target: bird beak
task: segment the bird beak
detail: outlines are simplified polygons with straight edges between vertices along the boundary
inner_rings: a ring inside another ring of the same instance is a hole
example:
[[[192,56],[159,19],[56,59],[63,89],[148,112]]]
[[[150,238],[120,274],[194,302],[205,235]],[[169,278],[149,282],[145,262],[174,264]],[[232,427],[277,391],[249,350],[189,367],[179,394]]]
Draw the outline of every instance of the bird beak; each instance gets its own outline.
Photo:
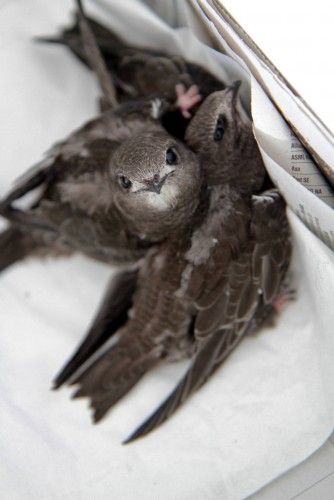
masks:
[[[146,186],[145,191],[149,191],[154,192],[158,194],[160,194],[162,187],[166,180],[168,176],[169,175],[165,175],[162,179],[158,178],[155,177],[155,178],[147,180],[144,181],[147,187]]]
[[[240,80],[238,80],[233,83],[233,84],[228,87],[228,92],[232,92],[232,99],[235,99],[238,93],[240,87],[242,83],[242,81]]]

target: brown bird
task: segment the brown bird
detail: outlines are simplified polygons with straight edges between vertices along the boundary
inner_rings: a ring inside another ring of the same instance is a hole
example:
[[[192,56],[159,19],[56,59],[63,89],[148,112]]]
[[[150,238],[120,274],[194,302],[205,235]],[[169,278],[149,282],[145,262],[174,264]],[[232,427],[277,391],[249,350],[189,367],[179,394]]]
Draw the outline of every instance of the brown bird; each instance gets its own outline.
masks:
[[[129,46],[113,33],[94,20],[86,17],[94,35],[98,46],[103,56],[106,65],[118,90],[120,98],[163,96],[172,103],[174,99],[176,85],[186,88],[196,85],[204,97],[215,91],[223,89],[226,85],[200,66],[189,62],[178,56],[172,56],[153,50],[145,48],[136,48]],[[66,46],[84,63],[94,70],[94,61],[88,59],[80,28],[80,15],[77,15],[73,25],[63,30],[59,37],[40,37],[36,40],[43,42],[62,44]]]
[[[187,133],[187,139],[191,146],[201,154],[202,162],[206,172],[206,177],[210,185],[226,183],[233,183],[233,175],[237,184],[237,189],[241,191],[243,182],[247,192],[254,183],[254,192],[258,191],[262,185],[265,173],[256,143],[251,132],[251,122],[243,110],[237,97],[239,82],[235,84],[225,90],[208,97],[189,125]],[[102,312],[98,312],[96,320],[78,349],[55,379],[55,387],[58,387],[68,380],[84,361],[114,333],[120,325],[117,319],[117,307],[113,313],[114,297],[110,296],[103,301]],[[115,291],[115,296],[125,297],[122,287],[123,280],[118,279],[120,290],[115,289],[115,285],[111,283],[110,288]],[[127,297],[122,308],[122,325],[125,321],[126,311],[131,303],[131,297]],[[101,320],[105,315],[110,316],[115,320],[112,324]],[[242,156],[238,157],[235,149],[238,145],[242,151]],[[101,323],[107,326],[101,331]],[[133,281],[131,290],[136,289]],[[126,283],[128,283],[128,275],[125,275]],[[235,144],[236,137],[239,143]],[[108,309],[108,299],[110,305]]]
[[[202,185],[202,178],[197,158],[190,150],[154,123],[150,131],[129,137],[120,144],[112,140],[114,129],[118,139],[129,134],[139,117],[137,112],[131,115],[128,109],[125,115],[127,122],[121,121],[120,109],[116,112],[107,112],[103,118],[93,121],[64,143],[56,146],[49,155],[47,162],[38,167],[37,171],[19,184],[3,203],[1,211],[11,222],[11,226],[0,235],[0,270],[29,255],[61,254],[79,251],[91,257],[108,263],[125,264],[129,268],[118,272],[117,278],[112,280],[101,308],[87,338],[72,361],[58,377],[55,385],[59,386],[108,338],[125,322],[135,288],[138,262],[145,254],[149,247],[162,241],[175,232],[179,233],[189,221],[196,210]],[[38,198],[28,209],[23,211],[12,206],[14,201],[38,187]],[[113,119],[118,126],[113,128]]]
[[[130,265],[131,270],[118,271],[117,279],[112,279],[104,301],[85,343],[81,347],[71,366],[67,367],[66,376],[89,357],[100,344],[124,322],[135,286],[138,261],[152,244],[156,244],[188,221],[196,207],[201,181],[196,158],[185,146],[166,133],[160,124],[162,116],[171,105],[163,98],[143,98],[118,106],[113,83],[106,71],[80,2],[77,2],[83,44],[98,78],[104,97],[109,103],[109,110],[87,123],[49,151],[46,158],[20,180],[14,189],[0,205],[0,213],[11,221],[11,226],[0,235],[0,270],[29,255],[62,254],[80,251],[91,257],[110,263]],[[180,92],[175,108],[189,109],[196,100],[196,89],[190,87],[189,92]],[[16,203],[27,194],[35,194],[35,200],[24,210],[17,208]]]
[[[189,111],[201,98],[195,85],[188,90],[176,87],[177,100],[172,107],[164,97],[140,99],[119,106],[114,85],[101,54],[92,29],[85,15],[81,1],[77,0],[77,27],[76,36],[81,45],[81,51],[94,70],[99,81],[104,100],[108,102],[108,110],[73,133],[64,141],[54,146],[43,161],[19,183],[0,205],[0,213],[12,222],[12,226],[0,235],[0,271],[20,259],[32,253],[67,253],[78,250],[96,259],[116,263],[136,261],[144,254],[149,245],[163,240],[170,231],[182,224],[184,217],[190,216],[196,203],[196,190],[198,186],[197,166],[193,155],[180,143],[167,134],[160,124],[167,110],[174,109],[180,117],[180,110],[190,116]],[[25,212],[12,206],[15,201],[36,188],[41,189],[37,199]],[[195,190],[194,202],[190,197],[189,185]],[[136,152],[131,156],[132,148]]]
[[[41,162],[32,174],[20,181],[14,189],[1,204],[0,211],[12,224],[0,237],[0,270],[31,253],[80,251],[96,259],[111,263],[137,262],[151,244],[162,241],[175,229],[184,224],[195,210],[202,181],[196,156],[183,144],[165,132],[156,120],[151,117],[152,103],[155,113],[161,102],[148,100],[139,104],[126,104],[114,111],[108,111],[73,134],[65,141],[52,148],[45,161]],[[14,202],[39,187],[36,200],[25,210],[16,208]]]
[[[141,267],[128,321],[118,330],[113,346],[95,355],[94,360],[75,375],[70,382],[80,386],[74,397],[89,396],[94,412],[94,420],[99,421],[113,405],[129,391],[146,372],[162,361],[192,356],[190,369],[171,394],[150,418],[128,438],[127,442],[147,433],[167,419],[187,398],[207,380],[245,335],[257,329],[265,319],[275,311],[274,305],[288,267],[291,249],[284,201],[275,189],[261,192],[265,176],[265,170],[252,134],[251,122],[240,106],[237,83],[228,89],[206,99],[187,132],[187,140],[196,150],[202,162],[210,185],[191,221],[180,234],[176,233],[158,247],[149,250]]]
[[[224,90],[212,93],[200,107],[187,128],[185,140],[188,146],[199,155],[206,180],[208,185],[227,184],[240,192],[245,191],[255,193],[263,189],[264,181],[268,182],[261,155],[252,131],[252,122],[243,107],[239,95],[239,89],[242,81],[236,81]]]

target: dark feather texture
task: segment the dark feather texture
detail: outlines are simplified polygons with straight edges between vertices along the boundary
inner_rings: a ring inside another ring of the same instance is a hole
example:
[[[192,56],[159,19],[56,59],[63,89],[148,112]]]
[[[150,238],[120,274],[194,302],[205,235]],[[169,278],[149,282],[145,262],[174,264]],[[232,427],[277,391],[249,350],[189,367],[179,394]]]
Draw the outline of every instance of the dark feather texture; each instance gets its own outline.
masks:
[[[282,258],[271,268],[275,281],[281,284],[286,272],[290,251],[289,232],[283,200],[275,190],[247,199],[226,187],[217,186],[211,190],[209,209],[205,218],[198,222],[196,231],[190,231],[183,241],[169,241],[147,255],[144,266],[140,270],[138,284],[129,320],[118,333],[119,341],[99,358],[72,382],[81,385],[76,395],[90,397],[95,417],[99,419],[125,394],[137,383],[147,370],[163,359],[174,359],[195,354],[190,370],[167,400],[128,440],[133,439],[148,432],[168,418],[190,395],[204,383],[256,322],[268,302],[269,291],[272,286],[267,267],[261,266],[260,274],[256,273],[253,267],[255,249],[265,241],[267,250],[260,257],[265,262],[274,247],[282,246]],[[215,300],[205,302],[204,298],[210,293],[212,280],[216,291]],[[268,224],[268,211],[275,214]],[[202,284],[193,288],[194,282]],[[201,297],[200,308],[196,305]],[[234,239],[229,238],[233,230]]]
[[[116,88],[110,75],[104,59],[97,44],[94,33],[87,18],[86,18],[81,0],[76,0],[78,17],[78,23],[82,42],[85,55],[91,66],[98,78],[103,95],[103,98],[111,108],[115,108],[118,104]]]
[[[1,204],[0,212],[11,221],[14,240],[19,241],[17,259],[30,253],[30,246],[25,246],[25,237],[32,247],[58,247],[80,251],[95,258],[109,262],[137,262],[139,275],[122,273],[108,291],[97,317],[83,342],[57,377],[55,388],[68,381],[79,386],[74,397],[90,397],[95,422],[100,421],[111,408],[136,385],[143,376],[160,362],[188,357],[192,359],[189,370],[168,398],[125,442],[131,441],[149,432],[166,420],[190,395],[204,384],[247,333],[258,327],[278,294],[290,260],[290,242],[284,202],[276,190],[263,191],[265,171],[252,131],[252,124],[242,108],[238,94],[239,82],[221,91],[222,84],[202,69],[179,58],[127,47],[102,27],[91,23],[98,36],[98,43],[119,90],[126,96],[163,96],[171,102],[175,100],[175,84],[197,84],[206,98],[188,127],[185,138],[188,146],[167,133],[160,124],[166,100],[153,98],[139,100],[104,113],[52,149],[45,161],[16,187]],[[96,47],[80,9],[79,16],[83,39],[76,25],[62,34],[61,40],[96,70],[103,88],[104,62],[101,70],[94,65],[86,46]],[[40,189],[37,199],[26,210],[18,209],[14,202],[36,188]],[[7,266],[6,253],[0,256]]]
[[[97,44],[103,56],[107,66],[120,93],[129,98],[144,96],[164,96],[172,103],[175,98],[175,86],[181,83],[188,87],[195,84],[199,87],[201,94],[205,97],[215,91],[223,89],[226,85],[198,65],[188,62],[178,56],[172,56],[151,49],[130,47],[112,32],[92,19],[86,18],[95,36]],[[87,57],[85,50],[79,25],[79,15],[73,25],[62,32],[59,37],[42,37],[37,40],[44,42],[64,44],[83,62],[95,70],[94,66]]]
[[[198,162],[194,154],[180,142],[165,132],[158,121],[165,101],[156,99],[143,99],[120,106],[115,110],[105,112],[79,129],[62,142],[54,146],[40,164],[20,180],[17,185],[0,204],[0,213],[12,222],[13,226],[29,236],[28,240],[33,241],[34,245],[52,248],[56,245],[64,250],[79,251],[96,259],[108,262],[132,262],[143,256],[150,245],[164,239],[172,231],[181,229],[196,208],[196,196],[201,186]],[[16,207],[16,200],[38,189],[37,198],[25,211]],[[150,179],[162,179],[161,189],[153,194],[146,189]],[[166,155],[170,147],[177,155],[178,169],[167,164]],[[133,186],[127,192],[119,183],[123,177],[129,178]]]
[[[211,336],[195,357],[190,368],[174,390],[149,418],[132,433],[122,444],[127,444],[147,434],[166,421],[191,394],[199,389],[222,363],[224,359],[237,344],[241,340],[242,336],[233,335],[231,331],[219,331]]]
[[[128,314],[128,320],[117,333],[114,344],[96,355],[71,381],[80,385],[75,395],[90,397],[95,421],[100,420],[114,404],[136,384],[145,373],[161,361],[192,357],[192,362],[188,372],[171,394],[152,416],[130,436],[126,443],[147,433],[163,422],[196,390],[208,379],[246,334],[259,327],[272,312],[272,304],[278,295],[289,264],[291,248],[284,201],[276,190],[260,191],[265,177],[265,170],[252,133],[251,122],[242,110],[237,93],[239,86],[235,85],[206,99],[190,125],[185,138],[198,155],[204,168],[208,189],[204,189],[197,209],[189,219],[181,234],[170,233],[169,238],[158,246],[150,248],[141,264],[132,307]],[[129,158],[134,154],[141,148],[134,148]],[[240,152],[234,143],[237,136]],[[222,123],[228,130],[223,132]]]
[[[132,297],[135,289],[137,278],[137,270],[130,270],[128,271],[120,271],[111,279],[100,307],[86,336],[79,346],[77,350],[56,377],[54,383],[54,388],[57,389],[69,379],[75,372],[79,368],[126,322],[128,311],[132,303]]]
[[[27,256],[32,252],[38,248],[34,241],[30,239],[27,235],[15,228],[10,227],[10,228],[4,231],[0,235],[0,272],[4,270],[11,265]]]

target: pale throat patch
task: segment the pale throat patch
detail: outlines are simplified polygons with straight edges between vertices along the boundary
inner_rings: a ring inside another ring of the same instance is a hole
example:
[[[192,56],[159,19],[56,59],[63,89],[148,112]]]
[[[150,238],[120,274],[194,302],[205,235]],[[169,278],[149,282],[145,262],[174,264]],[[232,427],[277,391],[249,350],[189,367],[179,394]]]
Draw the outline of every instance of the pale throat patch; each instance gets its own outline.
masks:
[[[160,99],[156,98],[152,100],[151,105],[151,115],[153,119],[157,119],[160,117],[161,113],[162,106],[162,102]]]
[[[147,198],[150,205],[156,209],[160,210],[164,210],[168,209],[172,207],[176,204],[179,192],[179,190],[177,186],[173,184],[164,184],[161,190],[160,194],[151,192],[147,192]]]

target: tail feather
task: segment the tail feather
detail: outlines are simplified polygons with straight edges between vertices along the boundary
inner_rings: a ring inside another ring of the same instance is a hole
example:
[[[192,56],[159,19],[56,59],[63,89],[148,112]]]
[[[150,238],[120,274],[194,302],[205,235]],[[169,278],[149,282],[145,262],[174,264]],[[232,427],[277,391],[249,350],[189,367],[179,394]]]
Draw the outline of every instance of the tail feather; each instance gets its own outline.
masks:
[[[35,249],[37,245],[30,237],[30,236],[13,227],[10,227],[4,231],[0,235],[0,272],[16,262],[23,259],[27,256]]]
[[[136,283],[137,271],[122,271],[117,276],[112,278],[103,301],[88,333],[76,351],[57,376],[54,382],[54,389],[58,388],[70,379],[70,378],[108,339],[117,332],[120,327],[127,321],[127,312],[131,305]]]
[[[117,36],[86,15],[87,22],[88,21],[96,40],[97,44],[105,59],[110,70],[112,69],[114,63],[120,59],[126,49],[125,45]],[[82,39],[78,16],[76,17],[73,25],[65,29],[57,36],[45,36],[35,37],[34,40],[38,42],[64,45],[70,49],[73,54],[81,60],[85,64],[90,67]]]
[[[93,419],[95,423],[99,422],[110,409],[134,387],[145,374],[159,362],[161,358],[161,354],[160,350],[153,346],[147,346],[144,341],[140,337],[135,340],[131,336],[127,339],[121,339],[117,344],[113,346],[99,358],[94,361],[85,371],[77,376],[71,383],[74,384],[80,384],[78,390],[74,393],[73,398],[89,397],[90,401],[90,405],[93,410]]]

